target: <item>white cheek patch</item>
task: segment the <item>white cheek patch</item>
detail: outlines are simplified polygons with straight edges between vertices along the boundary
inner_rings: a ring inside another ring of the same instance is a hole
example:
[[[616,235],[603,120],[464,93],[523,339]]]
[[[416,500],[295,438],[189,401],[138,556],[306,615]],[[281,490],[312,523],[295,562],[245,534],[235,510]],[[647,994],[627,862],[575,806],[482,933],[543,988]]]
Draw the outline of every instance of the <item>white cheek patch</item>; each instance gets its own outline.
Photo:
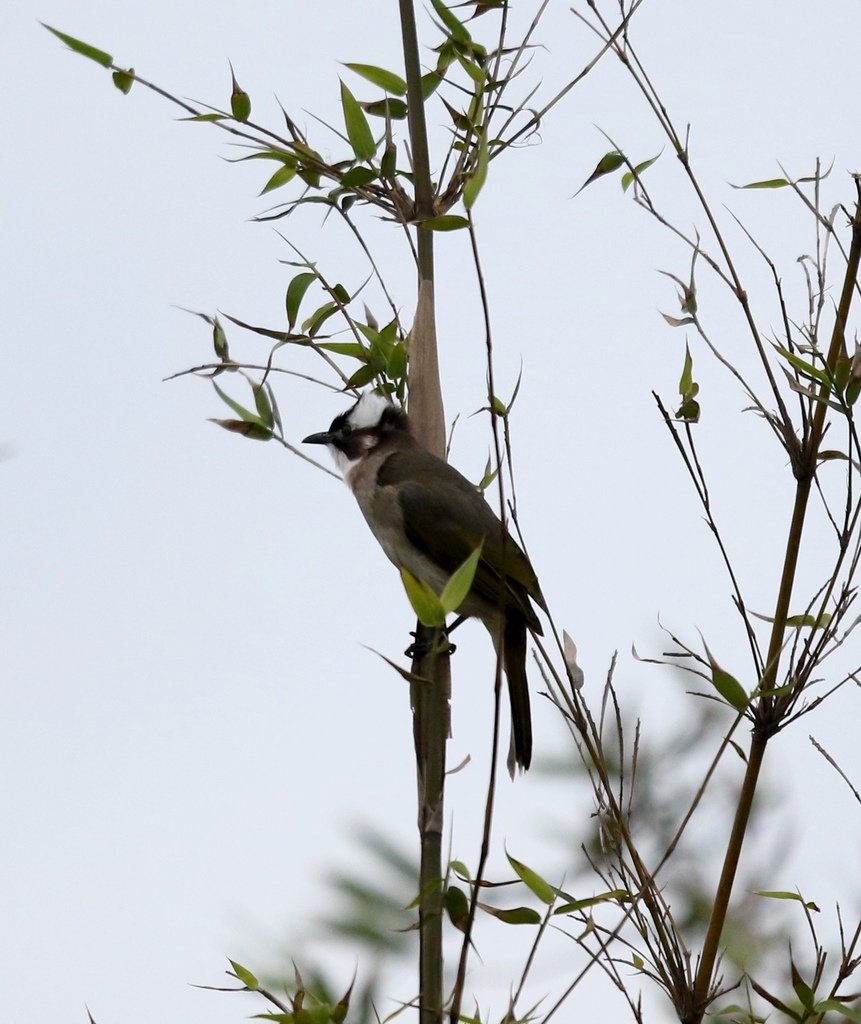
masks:
[[[349,484],[350,471],[359,465],[361,458],[351,459],[343,452],[331,445],[328,446],[338,470],[344,479]]]
[[[355,431],[365,428],[374,427],[379,424],[385,410],[391,407],[390,401],[386,398],[371,390],[363,393],[348,415],[348,422]]]
[[[352,487],[352,476],[362,463],[365,457],[376,448],[379,440],[374,434],[369,433],[363,434],[359,433],[353,438],[354,446],[360,449],[352,457],[334,445],[328,445],[338,469],[347,483]]]

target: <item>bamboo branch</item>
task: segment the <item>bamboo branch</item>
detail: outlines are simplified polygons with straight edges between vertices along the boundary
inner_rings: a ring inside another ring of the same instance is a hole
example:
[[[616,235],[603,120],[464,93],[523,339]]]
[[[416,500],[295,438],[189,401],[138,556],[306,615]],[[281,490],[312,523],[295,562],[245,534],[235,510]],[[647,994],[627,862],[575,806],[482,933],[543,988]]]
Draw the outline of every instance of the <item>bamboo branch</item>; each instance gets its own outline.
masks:
[[[692,1022],[700,1022],[707,1006],[723,928],[766,746],[781,724],[787,701],[773,698],[796,574],[812,480],[815,474],[825,424],[827,384],[823,383],[822,401],[818,402],[800,464],[796,468],[796,492],[765,668],[760,684],[761,691],[747,767],[695,981]],[[845,352],[845,329],[861,262],[861,178],[855,175],[857,197],[855,213],[852,222],[852,240],[826,364],[832,376]]]

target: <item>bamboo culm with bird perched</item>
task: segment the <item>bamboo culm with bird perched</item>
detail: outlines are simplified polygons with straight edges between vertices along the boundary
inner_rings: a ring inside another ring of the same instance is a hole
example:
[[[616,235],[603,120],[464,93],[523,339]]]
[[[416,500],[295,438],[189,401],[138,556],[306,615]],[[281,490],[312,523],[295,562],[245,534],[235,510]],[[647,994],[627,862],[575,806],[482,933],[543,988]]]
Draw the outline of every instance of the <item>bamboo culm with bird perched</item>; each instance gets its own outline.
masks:
[[[475,486],[448,463],[423,449],[413,436],[407,415],[383,396],[367,390],[349,410],[335,418],[328,430],[305,437],[304,443],[328,445],[371,530],[393,565],[405,569],[439,595],[451,576],[476,549],[481,550],[472,586],[458,613],[463,617],[476,617],[488,628],[507,680],[511,711],[511,741],[508,765],[510,773],[528,768],[532,758],[532,725],[526,669],[527,631],[542,635],[542,629],[531,601],[546,612],[546,605],[531,563]]]

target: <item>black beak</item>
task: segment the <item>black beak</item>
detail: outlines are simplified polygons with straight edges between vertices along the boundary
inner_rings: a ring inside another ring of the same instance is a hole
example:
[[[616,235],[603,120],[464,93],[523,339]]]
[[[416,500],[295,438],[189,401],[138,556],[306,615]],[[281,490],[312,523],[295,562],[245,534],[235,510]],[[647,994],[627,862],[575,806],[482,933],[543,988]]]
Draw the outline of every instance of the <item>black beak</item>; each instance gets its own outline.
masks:
[[[330,444],[333,436],[331,432],[327,431],[313,434],[304,438],[302,443],[315,444]]]

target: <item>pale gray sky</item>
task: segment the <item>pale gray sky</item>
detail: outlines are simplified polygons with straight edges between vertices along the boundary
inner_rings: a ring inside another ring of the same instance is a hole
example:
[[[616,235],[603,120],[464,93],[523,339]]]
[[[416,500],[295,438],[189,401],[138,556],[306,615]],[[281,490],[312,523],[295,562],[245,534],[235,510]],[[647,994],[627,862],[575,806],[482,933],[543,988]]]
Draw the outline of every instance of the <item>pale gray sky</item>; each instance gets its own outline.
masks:
[[[271,226],[250,224],[269,165],[229,165],[227,138],[208,126],[177,124],[172,108],[137,86],[124,98],[99,67],[68,52],[37,25],[41,19],[107,50],[168,90],[218,105],[228,102],[228,57],[263,123],[278,124],[275,93],[327,149],[327,133],[302,110],[339,124],[339,60],[399,67],[395,3],[153,1],[145,6],[75,0],[18,3],[7,13],[2,81],[7,127],[2,163],[4,359],[0,525],[0,666],[4,710],[0,716],[0,1019],[83,1021],[86,1002],[99,1022],[232,1022],[265,1007],[189,988],[188,982],[219,984],[225,956],[265,967],[315,907],[326,867],[350,860],[350,827],[366,819],[408,844],[414,842],[410,720],[404,684],[361,644],[399,658],[411,619],[398,579],[374,544],[347,490],[275,446],[247,443],[205,422],[224,411],[205,382],[161,378],[211,357],[206,328],[176,306],[280,323],[291,255]],[[514,424],[521,517],[533,560],[558,621],[575,636],[594,696],[615,648],[621,651],[618,686],[655,731],[682,697],[674,679],[631,662],[629,650],[659,651],[656,617],[688,636],[721,637],[720,660],[744,666],[742,638],[707,530],[649,395],[653,388],[673,403],[685,342],[656,313],[678,311],[672,285],[657,269],[685,275],[689,256],[607,179],[570,199],[607,147],[596,124],[639,160],[665,149],[648,182],[686,229],[697,215],[672,156],[620,67],[608,60],[546,120],[541,143],[497,161],[476,210],[493,312],[499,394],[511,393],[522,359],[523,381]],[[815,156],[834,164],[826,205],[852,197],[847,172],[859,168],[856,0],[675,3],[645,0],[632,34],[677,124],[692,123],[691,153],[717,209],[727,203],[777,259],[790,287],[800,284],[795,258],[811,248],[810,225],[788,193],[735,192],[726,184],[812,170]],[[698,434],[725,526],[756,610],[770,612],[792,478],[741,394],[692,341],[704,412]],[[859,845],[857,809],[806,740],[812,729],[858,781],[859,749],[840,716],[857,716],[856,690],[774,746],[775,773],[791,781],[810,836],[767,888],[801,888],[826,907]],[[439,238],[441,351],[449,417],[461,414],[452,460],[471,477],[481,476],[489,444],[484,419],[467,417],[483,403],[484,349],[465,237]],[[456,655],[453,764],[471,752],[474,764],[451,785],[454,855],[474,864],[491,703],[489,644],[479,627],[464,628]],[[519,858],[542,864],[542,837],[523,823],[590,813],[535,772],[501,791],[499,829]],[[538,31],[534,68],[547,96],[581,66],[595,46],[561,2]],[[334,276],[354,288],[367,273],[347,235],[313,213],[294,218],[289,235]],[[278,392],[286,430],[294,440],[325,427],[346,401],[288,380]],[[730,302],[701,275],[701,308],[723,350],[748,366],[747,339]],[[369,233],[405,311],[411,304],[411,270],[395,230],[371,220]],[[561,730],[552,712],[536,698],[536,754],[560,750]],[[754,289],[768,280],[737,231],[729,230]],[[507,992],[505,964],[486,991],[498,1013]],[[757,304],[765,325],[778,322],[770,292]],[[818,843],[839,817],[842,843]]]

